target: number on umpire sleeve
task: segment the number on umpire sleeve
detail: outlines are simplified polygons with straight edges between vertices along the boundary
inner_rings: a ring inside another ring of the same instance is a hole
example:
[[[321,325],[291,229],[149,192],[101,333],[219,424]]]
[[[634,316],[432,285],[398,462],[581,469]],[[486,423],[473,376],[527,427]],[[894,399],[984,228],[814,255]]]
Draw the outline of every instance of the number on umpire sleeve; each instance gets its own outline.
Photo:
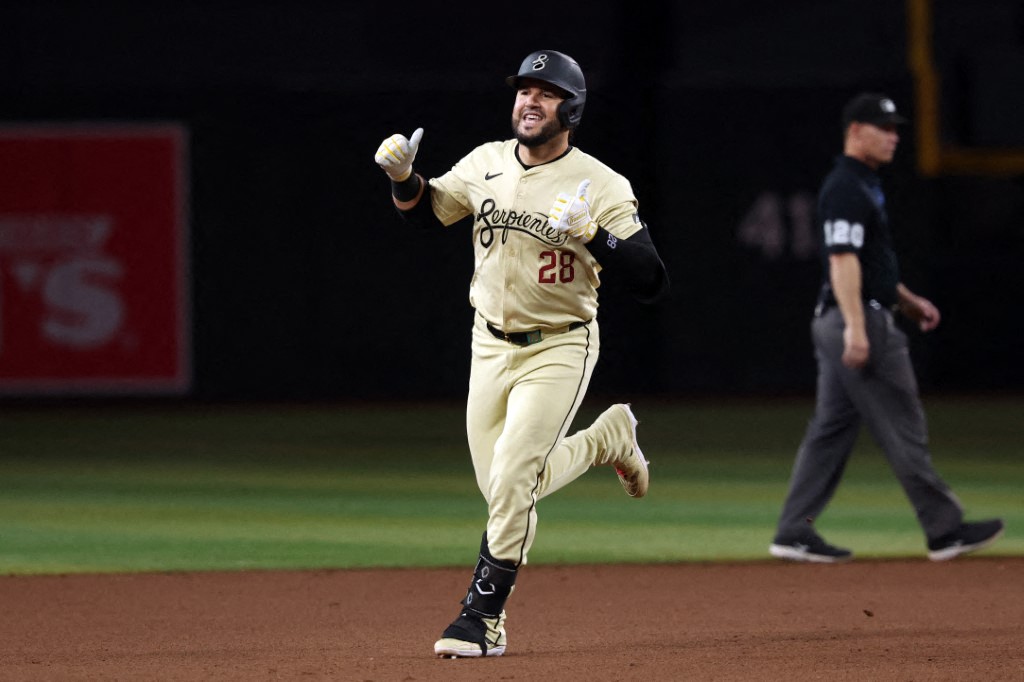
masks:
[[[824,223],[824,237],[826,245],[830,247],[836,245],[850,245],[858,249],[863,246],[864,236],[864,229],[862,223],[854,223],[852,224],[845,220],[829,220]]]

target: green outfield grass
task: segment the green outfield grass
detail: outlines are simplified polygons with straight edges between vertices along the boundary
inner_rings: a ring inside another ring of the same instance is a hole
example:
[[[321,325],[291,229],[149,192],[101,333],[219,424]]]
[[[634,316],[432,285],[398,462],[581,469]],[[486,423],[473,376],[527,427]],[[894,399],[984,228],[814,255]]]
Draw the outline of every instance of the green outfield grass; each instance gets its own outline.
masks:
[[[0,574],[301,568],[467,566],[474,560],[487,513],[471,472],[461,405],[273,406],[209,406],[147,407],[9,408],[0,413]],[[811,408],[809,399],[678,402],[636,401],[641,444],[652,463],[651,495],[641,500],[627,499],[610,469],[596,469],[540,504],[540,525],[530,563],[723,561],[764,559],[797,445]],[[1007,535],[987,554],[1024,555],[1024,398],[926,398],[936,467],[958,494],[972,519],[1001,515],[1008,523]],[[817,525],[830,541],[853,548],[860,557],[923,557],[923,539],[908,504],[880,454],[865,436],[858,446],[836,499]],[[576,424],[587,424],[604,406],[587,403]]]

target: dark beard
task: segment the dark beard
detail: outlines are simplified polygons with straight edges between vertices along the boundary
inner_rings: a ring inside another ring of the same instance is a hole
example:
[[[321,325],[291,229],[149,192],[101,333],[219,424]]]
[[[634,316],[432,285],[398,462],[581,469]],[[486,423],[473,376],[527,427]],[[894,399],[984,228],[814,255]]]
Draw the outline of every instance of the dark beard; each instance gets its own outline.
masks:
[[[564,129],[560,121],[557,120],[543,126],[541,130],[532,136],[527,136],[519,132],[517,125],[513,121],[513,129],[514,135],[519,143],[523,146],[529,148],[534,148],[539,147],[549,142],[561,133]]]

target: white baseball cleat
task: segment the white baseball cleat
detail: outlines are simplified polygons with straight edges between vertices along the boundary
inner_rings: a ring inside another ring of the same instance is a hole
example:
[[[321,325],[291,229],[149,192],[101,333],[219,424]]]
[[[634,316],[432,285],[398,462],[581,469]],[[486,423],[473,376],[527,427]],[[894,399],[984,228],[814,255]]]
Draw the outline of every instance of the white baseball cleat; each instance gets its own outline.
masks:
[[[630,424],[631,438],[631,450],[612,463],[623,487],[628,495],[635,498],[643,497],[649,490],[649,463],[645,458],[637,442],[636,428],[638,421],[632,412],[629,404],[616,404],[612,408],[620,408],[628,418]]]
[[[435,655],[441,658],[468,658],[500,656],[505,652],[507,641],[504,625],[507,613],[503,610],[498,618],[474,617],[471,624],[462,615],[443,633],[442,638],[436,641],[434,647]],[[486,647],[477,642],[465,640],[453,635],[472,636],[481,635]]]
[[[485,655],[479,644],[451,638],[442,638],[435,643],[434,648],[435,654],[441,658],[472,658],[484,656],[500,656],[504,654],[505,646],[488,647]]]

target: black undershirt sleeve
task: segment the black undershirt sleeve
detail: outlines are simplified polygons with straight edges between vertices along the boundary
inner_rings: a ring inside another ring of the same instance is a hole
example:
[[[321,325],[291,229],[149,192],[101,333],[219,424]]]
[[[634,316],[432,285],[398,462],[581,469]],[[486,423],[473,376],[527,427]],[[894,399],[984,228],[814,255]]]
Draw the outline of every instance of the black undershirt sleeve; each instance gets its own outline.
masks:
[[[410,201],[416,197],[420,190],[420,186],[422,181],[419,175],[415,173],[411,173],[408,178],[400,182],[393,180],[391,181],[392,193],[394,197],[400,201]]]
[[[431,228],[442,225],[432,210],[430,195],[430,187],[426,185],[423,189],[423,194],[417,204],[411,209],[403,210],[396,207],[397,212],[403,220],[412,226],[421,229]],[[425,182],[414,172],[409,178],[401,182],[392,181],[392,195],[400,201],[409,201],[415,198],[420,190],[420,184]]]
[[[597,259],[601,266],[615,272],[622,280],[629,291],[638,299],[646,303],[655,303],[667,294],[670,284],[668,274],[646,228],[642,229],[626,239],[620,239],[599,227],[594,237],[587,245],[588,250]]]

